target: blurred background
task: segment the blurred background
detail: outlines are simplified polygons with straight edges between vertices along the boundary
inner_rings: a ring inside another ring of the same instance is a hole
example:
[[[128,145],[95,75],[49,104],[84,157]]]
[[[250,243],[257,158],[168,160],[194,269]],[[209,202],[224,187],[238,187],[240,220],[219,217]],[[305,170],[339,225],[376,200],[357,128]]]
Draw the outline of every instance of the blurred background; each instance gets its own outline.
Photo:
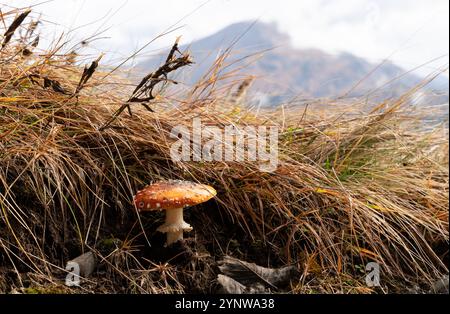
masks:
[[[128,59],[122,66],[146,72],[159,65],[177,36],[181,36],[182,47],[191,51],[196,64],[181,76],[185,84],[193,84],[209,69],[216,59],[232,48],[227,58],[226,71],[235,77],[252,75],[254,90],[261,104],[272,104],[297,98],[358,96],[365,95],[376,95],[376,100],[399,95],[431,75],[439,75],[424,91],[417,95],[417,100],[441,104],[448,102],[449,25],[449,4],[448,0],[414,1],[400,0],[313,0],[289,1],[251,0],[247,1],[229,0],[189,1],[101,0],[55,0],[51,1],[19,0],[10,1],[2,0],[1,5],[15,7],[33,7],[33,14],[43,21],[40,45],[44,47],[58,40],[62,33],[75,41],[83,43],[82,54],[86,58],[94,58],[105,51],[104,64],[117,65]]]

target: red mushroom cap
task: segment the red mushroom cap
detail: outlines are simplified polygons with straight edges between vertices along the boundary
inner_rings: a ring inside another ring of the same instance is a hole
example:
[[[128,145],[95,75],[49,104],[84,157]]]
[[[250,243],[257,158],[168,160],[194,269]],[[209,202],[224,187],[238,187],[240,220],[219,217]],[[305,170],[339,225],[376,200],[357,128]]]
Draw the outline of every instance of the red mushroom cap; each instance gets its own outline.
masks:
[[[143,189],[137,192],[134,201],[136,208],[140,211],[144,211],[159,210],[163,209],[167,210],[179,208],[196,205],[204,202],[214,197],[217,193],[213,187],[188,181],[176,180],[170,180],[166,181],[160,181],[147,186]]]

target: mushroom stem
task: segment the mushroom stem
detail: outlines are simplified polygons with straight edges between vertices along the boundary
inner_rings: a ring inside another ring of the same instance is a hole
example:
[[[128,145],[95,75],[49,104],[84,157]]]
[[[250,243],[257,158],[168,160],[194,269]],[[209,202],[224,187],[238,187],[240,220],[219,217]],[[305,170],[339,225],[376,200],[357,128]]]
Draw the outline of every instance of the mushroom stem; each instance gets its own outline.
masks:
[[[166,247],[178,241],[183,239],[183,231],[191,231],[192,227],[184,221],[183,216],[183,207],[170,210],[166,210],[166,218],[164,224],[157,229],[161,232],[167,233]]]
[[[168,232],[166,236],[167,236],[166,242],[166,246],[168,246],[174,243],[183,239],[183,230],[179,230],[179,231],[172,232]]]

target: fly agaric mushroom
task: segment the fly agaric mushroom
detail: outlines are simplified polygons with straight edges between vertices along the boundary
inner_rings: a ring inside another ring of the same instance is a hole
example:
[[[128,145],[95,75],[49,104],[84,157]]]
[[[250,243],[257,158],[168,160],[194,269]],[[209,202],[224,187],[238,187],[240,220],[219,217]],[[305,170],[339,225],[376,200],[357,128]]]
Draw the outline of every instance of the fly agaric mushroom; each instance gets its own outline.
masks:
[[[136,208],[140,211],[166,210],[166,214],[165,223],[156,230],[167,234],[166,246],[183,239],[183,231],[191,231],[192,227],[183,220],[183,208],[195,205],[205,202],[215,196],[217,192],[213,187],[206,185],[187,181],[177,180],[170,180],[168,181],[160,181],[147,186],[143,189],[137,192],[134,201]]]

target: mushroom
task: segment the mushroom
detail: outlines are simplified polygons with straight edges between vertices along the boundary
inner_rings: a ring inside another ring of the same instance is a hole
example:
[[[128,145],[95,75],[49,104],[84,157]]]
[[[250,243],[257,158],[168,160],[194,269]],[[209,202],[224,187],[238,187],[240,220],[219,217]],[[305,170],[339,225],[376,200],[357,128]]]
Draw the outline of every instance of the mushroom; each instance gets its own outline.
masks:
[[[193,228],[183,220],[183,208],[195,205],[205,202],[215,196],[217,192],[213,187],[188,181],[176,180],[169,180],[167,181],[160,181],[149,185],[137,192],[134,201],[136,207],[139,211],[166,210],[165,223],[156,230],[167,234],[166,246],[183,239],[183,231],[191,231]]]

